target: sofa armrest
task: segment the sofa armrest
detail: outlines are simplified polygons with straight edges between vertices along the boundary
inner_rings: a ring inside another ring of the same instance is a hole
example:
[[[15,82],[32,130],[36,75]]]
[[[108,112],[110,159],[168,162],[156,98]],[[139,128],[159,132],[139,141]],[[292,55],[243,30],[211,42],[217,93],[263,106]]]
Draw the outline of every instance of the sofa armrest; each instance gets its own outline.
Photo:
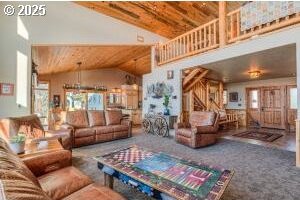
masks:
[[[63,124],[60,126],[60,130],[66,130],[64,129],[74,130],[74,127],[68,124]]]
[[[72,135],[73,133],[71,129],[61,129],[59,130],[50,130],[45,133],[46,138],[54,138],[59,140],[62,145],[64,149],[68,150],[72,150]]]
[[[72,155],[70,151],[66,150],[59,150],[57,151],[51,152],[38,155],[36,155],[24,158],[22,160],[28,168],[32,171],[35,176],[40,176],[47,173],[72,165]]]
[[[121,125],[124,125],[129,127],[128,136],[129,137],[133,136],[132,135],[132,121],[127,119],[122,119],[121,121]]]
[[[191,128],[191,125],[188,123],[179,122],[174,124],[174,129],[177,130],[181,128]]]

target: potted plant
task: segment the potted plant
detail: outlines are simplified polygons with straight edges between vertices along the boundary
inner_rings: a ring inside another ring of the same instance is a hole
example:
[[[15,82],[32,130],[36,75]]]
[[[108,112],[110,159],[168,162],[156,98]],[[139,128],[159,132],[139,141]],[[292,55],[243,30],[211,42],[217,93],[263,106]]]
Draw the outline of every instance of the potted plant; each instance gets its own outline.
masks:
[[[18,134],[9,139],[9,145],[12,151],[17,154],[23,153],[25,150],[25,143],[26,137],[24,133],[18,133]]]
[[[169,107],[170,101],[170,95],[164,95],[164,100],[163,104],[165,108],[164,113],[164,115],[168,116],[169,114],[170,116],[170,109],[169,111],[170,105]]]

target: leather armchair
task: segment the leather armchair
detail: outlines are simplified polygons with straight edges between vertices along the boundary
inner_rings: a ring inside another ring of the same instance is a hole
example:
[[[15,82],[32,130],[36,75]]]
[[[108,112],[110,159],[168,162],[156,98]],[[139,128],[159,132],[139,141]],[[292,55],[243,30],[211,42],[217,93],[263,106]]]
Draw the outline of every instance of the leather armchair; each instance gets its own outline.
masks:
[[[39,139],[43,138],[48,137],[52,138],[53,137],[57,138],[61,143],[65,150],[71,150],[72,147],[71,142],[71,131],[62,129],[60,130],[53,130],[45,131],[37,115],[34,114],[32,115],[17,117],[11,117],[3,119],[0,120],[0,136],[4,138],[8,142],[9,138],[21,132],[25,133],[26,135],[27,136],[35,139]]]
[[[193,113],[192,111],[190,118],[189,123],[177,123],[175,126],[175,139],[177,142],[193,148],[195,148],[207,146],[216,143],[217,139],[217,135],[219,118],[219,114],[218,114],[214,112],[206,112],[194,111]]]

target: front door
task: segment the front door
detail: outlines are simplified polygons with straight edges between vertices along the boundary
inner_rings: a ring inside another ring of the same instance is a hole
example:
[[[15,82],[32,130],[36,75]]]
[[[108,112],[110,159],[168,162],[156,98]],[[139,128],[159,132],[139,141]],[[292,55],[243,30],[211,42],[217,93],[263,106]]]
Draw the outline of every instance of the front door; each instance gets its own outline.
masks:
[[[286,90],[284,86],[275,86],[273,87],[262,87],[261,90],[261,121],[261,127],[285,129],[286,122],[285,117],[285,108]]]

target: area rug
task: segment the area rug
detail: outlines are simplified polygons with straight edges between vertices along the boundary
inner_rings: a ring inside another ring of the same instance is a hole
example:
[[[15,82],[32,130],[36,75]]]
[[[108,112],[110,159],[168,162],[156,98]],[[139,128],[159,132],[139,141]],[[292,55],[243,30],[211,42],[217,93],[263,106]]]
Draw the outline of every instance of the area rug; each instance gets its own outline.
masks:
[[[247,131],[235,134],[233,136],[245,138],[258,140],[266,142],[272,142],[279,138],[283,136],[282,134],[276,133],[272,133],[264,131],[254,130],[250,130],[248,131]]]
[[[300,169],[296,167],[295,158],[296,157],[294,152],[236,141],[225,139],[219,139],[216,144],[204,148],[192,149],[183,145],[176,143],[174,139],[158,137],[150,134],[139,134],[131,138],[87,146],[73,149],[73,165],[81,170],[95,181],[103,185],[104,177],[103,173],[97,168],[97,161],[92,158],[95,156],[103,155],[118,149],[122,149],[135,144],[149,149],[153,149],[181,157],[185,159],[198,161],[213,165],[220,165],[227,169],[233,169],[235,173],[228,187],[222,196],[222,200],[292,200],[299,199],[300,195],[299,184],[300,186]],[[131,187],[119,181],[114,181],[114,190],[120,193],[126,198],[132,200],[153,200],[153,199]]]

